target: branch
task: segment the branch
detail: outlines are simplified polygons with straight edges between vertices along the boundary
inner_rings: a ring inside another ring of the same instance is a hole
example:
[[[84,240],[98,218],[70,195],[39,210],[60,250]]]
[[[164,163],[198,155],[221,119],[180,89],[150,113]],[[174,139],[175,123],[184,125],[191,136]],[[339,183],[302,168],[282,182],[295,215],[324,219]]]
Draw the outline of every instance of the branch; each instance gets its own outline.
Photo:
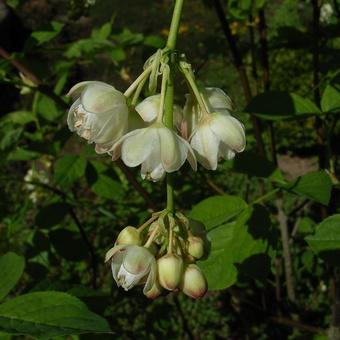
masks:
[[[243,62],[242,57],[235,40],[231,32],[228,21],[226,17],[222,6],[220,0],[214,0],[213,3],[216,14],[220,22],[222,29],[227,40],[228,41],[232,56],[234,65],[238,72],[245,97],[248,104],[252,97],[250,87],[248,76],[247,76]],[[261,130],[260,124],[258,119],[251,114],[251,119],[253,127],[257,145],[259,152],[262,157],[266,158],[264,144],[262,139]]]
[[[287,216],[285,214],[283,208],[283,200],[281,196],[276,199],[276,204],[278,211],[278,220],[280,229],[283,251],[283,255],[285,271],[285,274],[287,290],[288,299],[293,302],[295,302],[295,286],[293,274],[292,269],[292,263],[289,245],[288,222]]]

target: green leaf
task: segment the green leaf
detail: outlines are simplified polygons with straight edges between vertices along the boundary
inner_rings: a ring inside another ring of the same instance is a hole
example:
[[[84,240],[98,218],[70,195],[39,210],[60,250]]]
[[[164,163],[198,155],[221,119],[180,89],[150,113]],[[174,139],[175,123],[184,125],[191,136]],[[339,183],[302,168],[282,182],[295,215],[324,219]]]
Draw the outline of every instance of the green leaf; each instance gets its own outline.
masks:
[[[56,21],[53,21],[42,30],[33,32],[30,36],[36,41],[37,45],[41,45],[51,40],[60,34],[64,26],[64,24]]]
[[[236,264],[240,264],[244,261],[252,256],[265,252],[268,242],[265,237],[268,233],[267,226],[270,222],[268,216],[263,218],[263,208],[257,207],[252,207],[243,211],[239,216],[236,221],[218,226],[219,227],[209,230],[207,239],[211,242],[209,255],[207,259],[197,262],[207,278],[209,290],[217,290],[227,288],[236,282],[238,270]]]
[[[234,196],[224,195],[226,196],[216,196],[210,197],[202,201],[193,207],[189,216],[193,219],[197,220],[204,224],[208,231],[216,226],[226,222],[235,217],[243,210],[248,206],[240,197]]]
[[[331,80],[331,81],[326,87],[323,93],[321,101],[321,107],[323,112],[340,112],[340,75],[339,73],[336,77]]]
[[[108,199],[117,199],[121,198],[123,194],[123,190],[120,183],[108,176],[104,174],[100,174],[99,173],[98,178],[91,188],[92,191],[99,196]]]
[[[155,48],[162,48],[165,46],[165,42],[163,38],[159,36],[155,35],[150,35],[146,37],[145,37],[144,41],[144,45],[149,46]]]
[[[332,183],[330,178],[328,174],[324,171],[317,172],[312,172],[300,177],[284,186],[282,188],[286,190],[291,191],[296,194],[303,196],[320,203],[326,205],[328,205],[331,195],[332,187]]]
[[[8,252],[8,253],[0,257],[0,270],[1,274],[0,283],[0,300],[2,300],[13,288],[16,284],[20,278],[23,272],[25,265],[24,258],[12,252]]]
[[[91,36],[94,39],[108,39],[111,34],[112,28],[112,23],[110,22],[108,22],[104,24],[98,29],[93,29]]]
[[[10,161],[24,161],[36,159],[40,157],[41,155],[41,154],[35,151],[29,150],[22,148],[19,147],[17,148],[7,156],[7,160]]]
[[[67,155],[57,161],[55,165],[55,169],[54,176],[55,182],[60,185],[67,185],[71,184],[80,178],[84,176],[85,171],[87,163],[86,159],[75,155]]]
[[[248,113],[253,114],[261,118],[268,120],[274,120],[293,119],[307,117],[313,115],[320,114],[319,108],[311,101],[296,94],[287,92],[271,91],[260,94],[253,98],[244,111]]]
[[[29,123],[35,121],[35,115],[30,111],[15,111],[7,114],[1,119],[1,123],[12,123],[22,125],[24,125]]]
[[[64,113],[64,111],[58,109],[58,108],[54,100],[49,97],[48,96],[39,94],[37,104],[37,111],[39,115],[45,119],[50,122],[52,122],[61,117]]]
[[[335,250],[340,250],[340,214],[330,216],[317,225],[315,235],[307,236],[305,239],[309,245],[315,252],[319,253],[319,252]]]
[[[77,298],[67,294],[59,292],[37,292],[35,293],[25,294],[0,305],[0,330],[15,335],[29,335],[35,337],[47,337],[64,336],[73,334],[92,333],[111,333],[110,328],[106,320],[98,315],[90,311],[84,303]]]
[[[69,208],[67,204],[59,202],[57,202],[45,206],[45,207],[41,208],[36,217],[35,221],[37,225],[41,228],[49,228],[56,225],[61,223],[64,219],[67,214],[68,214]]]

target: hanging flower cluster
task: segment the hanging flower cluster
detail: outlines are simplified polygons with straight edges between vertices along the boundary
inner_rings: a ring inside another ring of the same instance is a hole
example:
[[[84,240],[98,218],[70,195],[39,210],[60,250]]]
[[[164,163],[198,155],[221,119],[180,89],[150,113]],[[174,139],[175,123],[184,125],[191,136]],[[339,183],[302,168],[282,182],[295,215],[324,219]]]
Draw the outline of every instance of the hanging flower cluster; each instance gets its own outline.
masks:
[[[245,136],[244,125],[231,115],[231,100],[220,88],[202,88],[197,85],[191,66],[186,60],[184,55],[179,56],[166,48],[158,51],[148,59],[144,66],[144,71],[123,94],[112,86],[98,81],[88,81],[77,84],[68,93],[74,100],[68,114],[68,127],[80,136],[94,144],[97,153],[108,153],[114,161],[119,158],[129,167],[141,166],[141,175],[143,179],[158,181],[168,173],[178,171],[187,160],[195,171],[199,162],[205,169],[216,170],[219,159],[231,159],[245,148]],[[150,298],[154,298],[161,294],[162,290],[181,291],[193,298],[202,297],[207,290],[207,280],[195,261],[203,257],[205,253],[204,233],[197,234],[192,227],[192,222],[180,213],[175,213],[172,208],[154,214],[152,218],[137,229],[130,226],[122,230],[117,239],[115,245],[106,255],[106,260],[111,262],[112,273],[117,285],[127,290],[138,284],[144,284],[143,293]],[[185,78],[189,92],[186,96],[184,108],[172,104],[167,104],[166,94],[173,70],[179,71]],[[140,102],[139,96],[146,85],[149,96]]]
[[[68,113],[68,125],[71,130],[95,145],[96,153],[109,153],[114,161],[120,157],[128,167],[135,167],[141,165],[141,176],[152,181],[157,181],[163,178],[165,174],[178,171],[187,160],[193,169],[197,169],[197,161],[205,168],[215,170],[219,159],[230,159],[234,157],[236,152],[242,152],[245,147],[245,137],[244,126],[230,114],[231,108],[231,99],[219,88],[199,88],[196,84],[190,65],[181,59],[178,63],[178,68],[184,75],[189,86],[190,94],[186,95],[186,101],[183,109],[175,104],[173,112],[175,130],[165,126],[164,121],[165,99],[166,84],[169,77],[168,55],[165,50],[160,50],[146,62],[144,71],[124,94],[119,91],[112,86],[98,81],[88,81],[77,84],[69,91],[69,95],[75,100]],[[137,104],[141,92],[148,78],[150,93],[156,92],[158,79],[161,74],[162,78],[161,93],[153,94]]]
[[[106,260],[111,262],[112,273],[117,285],[129,290],[136,285],[144,285],[143,292],[148,298],[155,298],[161,294],[163,290],[172,291],[180,291],[193,298],[200,298],[207,292],[207,283],[204,274],[194,262],[204,256],[206,246],[204,230],[200,230],[197,225],[191,226],[192,222],[179,213],[173,217],[165,211],[155,214],[139,228],[129,226],[123,229],[118,236],[114,247],[109,250],[106,255]]]

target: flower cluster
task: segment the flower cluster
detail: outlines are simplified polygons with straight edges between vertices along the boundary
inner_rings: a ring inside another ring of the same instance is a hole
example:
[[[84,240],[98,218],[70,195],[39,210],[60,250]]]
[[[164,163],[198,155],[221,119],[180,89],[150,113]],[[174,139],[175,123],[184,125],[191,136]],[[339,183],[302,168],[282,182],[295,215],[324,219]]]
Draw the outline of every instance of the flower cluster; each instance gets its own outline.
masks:
[[[74,100],[68,114],[68,127],[90,143],[95,143],[96,153],[109,153],[114,161],[120,157],[128,167],[135,167],[141,165],[141,177],[155,181],[162,179],[166,173],[174,172],[180,169],[187,159],[193,170],[197,169],[197,161],[207,169],[215,170],[219,159],[230,159],[234,157],[235,153],[243,151],[245,146],[245,134],[243,125],[230,114],[231,108],[231,99],[219,88],[199,88],[196,84],[190,65],[182,58],[178,63],[178,68],[186,78],[190,92],[186,97],[186,101],[183,109],[175,104],[173,108],[173,129],[166,126],[164,120],[166,87],[169,76],[168,57],[164,51],[160,50],[146,62],[144,71],[129,88],[124,94],[119,91],[112,86],[98,81],[85,81],[74,86],[68,93]],[[156,92],[158,75],[162,75],[161,93],[155,93],[138,103],[139,95],[148,78],[149,80],[149,90]]]
[[[158,51],[146,61],[143,72],[124,93],[105,83],[97,81],[88,81],[77,84],[68,92],[74,101],[68,113],[68,127],[90,143],[95,143],[96,153],[108,153],[114,161],[120,158],[129,167],[141,166],[141,178],[157,181],[163,178],[165,174],[178,171],[187,160],[195,171],[199,162],[205,169],[215,170],[220,159],[230,159],[245,149],[245,135],[244,126],[230,113],[232,109],[231,100],[221,89],[209,87],[203,88],[197,85],[191,66],[184,57],[166,48]],[[162,290],[176,291],[180,290],[192,298],[198,298],[204,295],[207,290],[207,280],[195,261],[205,256],[205,233],[193,227],[193,223],[183,215],[173,211],[173,193],[168,198],[168,209],[156,214],[139,228],[128,226],[121,231],[113,248],[108,251],[105,259],[111,262],[112,273],[117,285],[127,290],[138,284],[144,284],[144,294],[151,299],[161,294]],[[170,90],[175,69],[185,77],[189,92],[186,96],[183,108],[173,104],[173,94]],[[148,82],[148,97],[139,101],[140,94]],[[168,181],[168,189],[173,190]]]
[[[144,285],[143,292],[148,298],[155,298],[161,294],[163,290],[172,291],[180,291],[193,298],[200,298],[207,292],[207,283],[204,274],[194,262],[204,256],[206,243],[204,231],[183,215],[178,213],[174,216],[165,212],[155,213],[152,218],[138,228],[130,226],[123,229],[118,236],[114,247],[109,250],[106,255],[106,261],[111,261],[112,274],[118,286],[122,286],[126,291],[139,284]]]

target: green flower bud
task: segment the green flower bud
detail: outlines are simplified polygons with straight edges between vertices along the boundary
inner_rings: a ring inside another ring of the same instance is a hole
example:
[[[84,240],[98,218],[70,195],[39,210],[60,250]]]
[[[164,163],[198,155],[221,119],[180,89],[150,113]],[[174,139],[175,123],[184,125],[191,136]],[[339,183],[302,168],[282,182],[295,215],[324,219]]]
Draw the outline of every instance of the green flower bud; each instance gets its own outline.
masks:
[[[194,264],[189,264],[185,269],[181,283],[181,289],[183,293],[195,299],[199,298],[204,296],[207,290],[207,283],[206,279],[204,275],[198,266]]]
[[[151,289],[144,293],[147,298],[154,299],[159,296],[162,292],[163,289],[162,288],[157,280],[155,280]]]
[[[194,236],[190,236],[188,239],[188,248],[187,248],[189,255],[193,256],[194,258],[199,259],[204,255],[204,242],[200,237]]]
[[[173,254],[168,254],[158,259],[157,263],[158,267],[158,274],[159,282],[161,286],[168,290],[175,290],[178,286],[181,280],[183,272],[183,262],[182,258],[177,255]]]
[[[128,226],[124,228],[119,234],[116,241],[116,245],[141,245],[142,241],[140,235],[140,234],[137,228],[130,226]]]

